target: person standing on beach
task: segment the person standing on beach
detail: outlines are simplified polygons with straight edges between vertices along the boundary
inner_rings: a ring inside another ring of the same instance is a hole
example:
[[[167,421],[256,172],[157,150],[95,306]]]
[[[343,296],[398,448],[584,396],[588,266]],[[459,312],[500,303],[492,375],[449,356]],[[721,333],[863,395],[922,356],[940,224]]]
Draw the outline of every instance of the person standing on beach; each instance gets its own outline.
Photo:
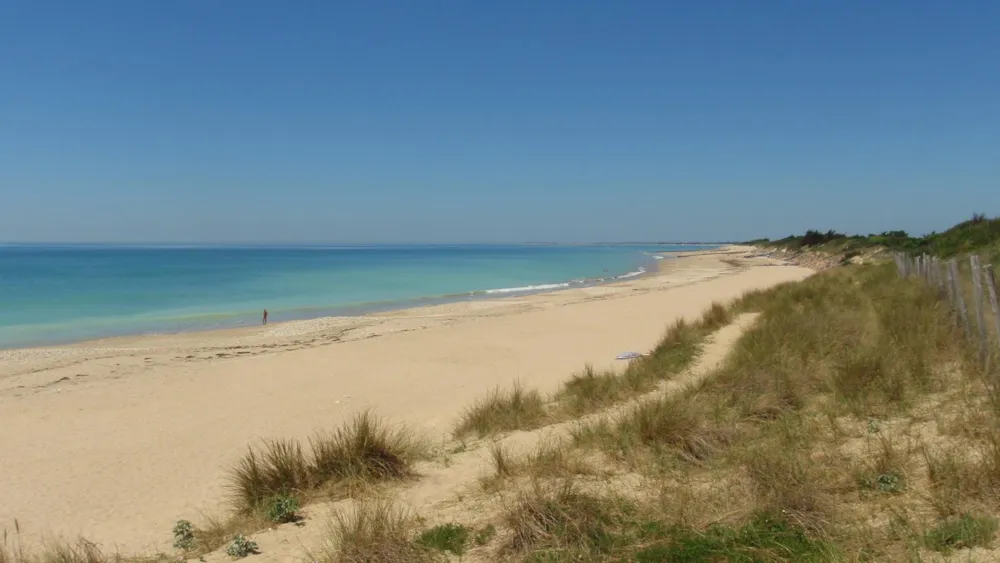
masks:
[[[267,309],[264,309],[263,314],[263,323],[261,324],[266,325],[267,323],[268,317],[268,313]]]

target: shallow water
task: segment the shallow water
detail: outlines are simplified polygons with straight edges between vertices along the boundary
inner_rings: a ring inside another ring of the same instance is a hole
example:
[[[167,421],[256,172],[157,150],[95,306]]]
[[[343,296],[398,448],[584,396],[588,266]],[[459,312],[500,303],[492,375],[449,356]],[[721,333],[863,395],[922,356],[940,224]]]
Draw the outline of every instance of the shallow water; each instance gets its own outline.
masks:
[[[0,348],[58,343],[121,335],[229,328],[259,324],[262,310],[268,308],[270,322],[401,308],[425,303],[505,296],[559,289],[639,275],[652,266],[651,252],[690,250],[691,246],[380,246],[238,247],[0,246]]]

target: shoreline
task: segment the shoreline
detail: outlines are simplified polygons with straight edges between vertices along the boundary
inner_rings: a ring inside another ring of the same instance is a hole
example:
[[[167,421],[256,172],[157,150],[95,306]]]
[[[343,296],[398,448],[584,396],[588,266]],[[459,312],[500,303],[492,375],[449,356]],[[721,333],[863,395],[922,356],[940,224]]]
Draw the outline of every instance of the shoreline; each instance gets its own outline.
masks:
[[[223,348],[227,349],[258,345],[262,341],[275,339],[280,340],[307,337],[338,329],[348,331],[366,326],[368,321],[402,316],[419,317],[422,311],[438,316],[443,308],[447,316],[453,314],[452,307],[471,309],[503,309],[503,303],[513,304],[522,299],[559,295],[595,288],[610,288],[656,278],[668,274],[676,267],[684,267],[684,259],[701,257],[739,255],[749,258],[765,258],[777,265],[783,262],[751,254],[754,247],[740,245],[726,245],[705,250],[657,252],[650,258],[651,268],[638,276],[606,278],[604,282],[523,293],[483,295],[477,298],[457,299],[405,307],[390,307],[354,315],[327,315],[298,319],[281,320],[262,325],[157,333],[128,334],[54,344],[8,348],[0,348],[0,400],[10,385],[5,385],[4,378],[48,369],[72,366],[81,362],[123,355],[135,355],[148,352],[190,348],[200,341],[217,344],[206,349]],[[310,345],[342,340],[327,336],[318,338],[324,342],[309,342]]]
[[[454,293],[422,296],[413,298],[332,305],[321,305],[289,309],[269,309],[271,319],[277,313],[282,320],[270,321],[267,326],[326,318],[346,318],[361,317],[411,309],[470,301],[502,299],[508,297],[521,297],[571,289],[606,285],[657,274],[664,255],[679,255],[703,250],[689,251],[676,251],[644,252],[648,258],[637,266],[637,270],[597,277],[544,282],[526,286],[493,288]],[[252,330],[263,326],[249,321],[236,321],[247,313],[215,313],[209,316],[230,317],[233,324],[224,322],[215,327],[184,326],[159,330],[121,330],[111,334],[90,337],[41,339],[37,342],[22,343],[9,346],[0,345],[0,360],[4,359],[4,352],[40,349],[70,348],[111,341],[145,338],[171,337],[180,335],[245,330]],[[703,251],[716,250],[722,247],[714,246]]]
[[[266,325],[251,325],[217,328],[126,334],[25,346],[0,347],[0,362],[20,362],[36,353],[41,354],[53,352],[57,355],[76,355],[73,351],[104,350],[109,353],[136,352],[171,344],[169,341],[201,336],[206,339],[252,337],[267,333],[278,327],[288,327],[292,333],[301,327],[307,327],[316,323],[330,324],[340,319],[355,320],[465,303],[497,301],[560,293],[566,291],[616,285],[662,275],[672,260],[694,256],[724,253],[742,252],[745,247],[738,245],[726,245],[702,250],[652,252],[648,261],[637,270],[614,276],[545,284],[545,289],[512,291],[520,288],[501,288],[396,301],[372,302],[386,305],[367,308],[362,305],[340,307],[344,309],[358,308],[365,310],[356,314],[323,314],[270,322]],[[317,307],[317,311],[334,310],[338,307]],[[0,378],[4,377],[5,371],[0,363]],[[701,246],[693,243],[689,246]]]
[[[178,519],[201,520],[224,508],[227,471],[251,443],[277,437],[302,439],[336,426],[355,413],[371,409],[395,423],[406,424],[433,439],[442,439],[465,408],[491,388],[508,386],[516,379],[547,394],[588,363],[599,369],[619,367],[617,353],[649,350],[676,318],[695,319],[711,302],[732,300],[747,291],[807,277],[812,270],[779,264],[767,257],[745,258],[747,249],[735,246],[727,253],[662,260],[660,272],[616,283],[523,296],[432,306],[353,318],[325,318],[228,331],[96,341],[61,349],[71,353],[46,357],[45,350],[27,349],[22,359],[0,362],[0,407],[5,423],[0,430],[6,453],[0,459],[1,522],[19,521],[26,538],[79,536],[130,553],[168,549],[170,528]]]

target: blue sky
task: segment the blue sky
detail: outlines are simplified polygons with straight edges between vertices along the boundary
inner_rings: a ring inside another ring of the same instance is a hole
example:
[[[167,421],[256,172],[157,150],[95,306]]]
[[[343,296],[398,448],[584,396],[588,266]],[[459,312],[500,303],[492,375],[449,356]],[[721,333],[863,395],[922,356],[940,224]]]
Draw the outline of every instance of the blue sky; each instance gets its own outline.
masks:
[[[343,242],[466,242],[666,240],[725,240],[780,236],[813,228],[863,232],[901,228],[918,233],[945,228],[978,212],[1000,215],[1000,2],[774,0],[605,2],[403,0],[366,2],[10,0],[0,3],[0,241]]]

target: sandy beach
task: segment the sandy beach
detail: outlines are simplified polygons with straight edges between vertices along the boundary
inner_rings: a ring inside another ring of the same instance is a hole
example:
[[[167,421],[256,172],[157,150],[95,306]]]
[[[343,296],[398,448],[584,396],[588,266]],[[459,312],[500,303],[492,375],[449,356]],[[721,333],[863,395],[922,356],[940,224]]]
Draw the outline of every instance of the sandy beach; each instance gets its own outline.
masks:
[[[393,422],[405,423],[442,441],[463,409],[493,386],[506,386],[516,380],[547,392],[588,363],[601,367],[613,366],[617,353],[652,349],[668,324],[680,317],[695,318],[709,303],[735,298],[746,291],[806,277],[812,270],[753,255],[746,247],[730,247],[721,251],[682,253],[663,261],[659,273],[614,284],[520,297],[465,302],[350,318],[325,318],[246,329],[165,336],[118,338],[60,347],[0,351],[0,476],[0,528],[12,528],[16,517],[26,538],[81,536],[126,553],[168,548],[173,522],[223,512],[227,470],[252,442],[271,437],[307,437],[369,407]]]

